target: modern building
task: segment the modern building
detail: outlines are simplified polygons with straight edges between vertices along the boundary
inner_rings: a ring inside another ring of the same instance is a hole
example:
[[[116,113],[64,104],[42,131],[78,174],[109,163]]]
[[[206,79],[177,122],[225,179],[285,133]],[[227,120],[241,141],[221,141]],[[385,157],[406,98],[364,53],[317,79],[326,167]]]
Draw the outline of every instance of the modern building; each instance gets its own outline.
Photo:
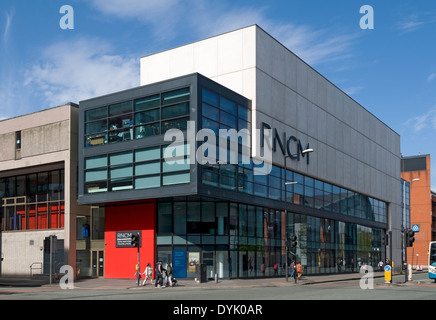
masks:
[[[47,247],[48,243],[44,241],[47,237],[57,236],[54,253],[53,273],[63,265],[72,265],[76,270],[76,261],[88,260],[85,268],[89,269],[89,258],[80,255],[80,246],[77,246],[76,229],[76,219],[83,215],[89,215],[89,209],[77,205],[77,176],[78,164],[77,133],[79,108],[73,103],[6,120],[0,121],[0,212],[1,216],[0,249],[1,253],[0,276],[27,276],[45,273],[49,273],[50,251]]]
[[[405,228],[412,228],[415,233],[413,247],[407,248],[407,263],[414,266],[419,265],[427,265],[429,245],[429,241],[436,241],[435,233],[436,225],[436,215],[434,203],[434,194],[431,190],[431,182],[430,155],[417,155],[419,156],[403,157],[401,160],[401,175],[403,180],[409,182],[410,198],[410,221],[406,221]],[[406,186],[406,195],[408,190]]]
[[[132,278],[139,258],[140,269],[159,260],[172,263],[178,278],[195,278],[195,263],[205,264],[208,277],[231,278],[264,277],[284,274],[287,238],[297,235],[297,247],[291,250],[302,263],[307,274],[359,271],[361,265],[375,266],[387,257],[398,265],[401,261],[401,231],[402,221],[399,135],[259,27],[255,25],[141,58],[141,87],[80,102],[78,149],[78,204],[90,206],[91,237],[89,245],[94,274],[112,278]],[[138,232],[141,238],[139,250],[131,247],[130,236]],[[384,241],[386,233],[392,234],[387,248]],[[229,137],[221,136],[220,128],[229,133]],[[250,157],[248,163],[244,157],[248,148]],[[231,135],[231,128],[240,135]],[[167,132],[173,139],[164,139]],[[271,158],[266,157],[269,149],[272,153]],[[220,135],[215,141],[212,134]]]

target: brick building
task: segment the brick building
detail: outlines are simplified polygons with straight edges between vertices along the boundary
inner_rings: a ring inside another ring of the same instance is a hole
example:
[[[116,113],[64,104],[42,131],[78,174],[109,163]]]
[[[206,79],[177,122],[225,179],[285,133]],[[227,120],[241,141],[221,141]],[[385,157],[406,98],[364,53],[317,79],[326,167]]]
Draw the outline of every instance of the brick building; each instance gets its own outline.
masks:
[[[401,177],[410,183],[410,225],[405,226],[415,230],[415,241],[413,247],[407,248],[407,263],[414,265],[427,265],[428,255],[428,248],[429,242],[436,239],[436,194],[431,191],[430,155],[421,155],[417,156],[407,157],[402,158],[401,169]]]

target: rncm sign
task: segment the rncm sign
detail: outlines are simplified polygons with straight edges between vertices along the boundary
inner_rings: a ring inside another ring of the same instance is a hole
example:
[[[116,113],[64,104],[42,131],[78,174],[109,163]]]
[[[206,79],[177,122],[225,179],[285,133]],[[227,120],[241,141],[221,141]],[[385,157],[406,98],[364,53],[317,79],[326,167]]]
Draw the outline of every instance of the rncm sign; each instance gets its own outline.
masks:
[[[277,152],[277,146],[278,146],[283,155],[288,157],[293,160],[299,161],[303,158],[307,157],[306,160],[309,165],[310,161],[309,153],[302,152],[310,148],[309,142],[304,149],[303,145],[300,139],[298,139],[294,136],[287,137],[287,133],[283,132],[281,136],[276,128],[272,129],[270,125],[262,121],[261,126],[261,138],[260,136],[261,148],[265,147],[264,146],[265,136],[265,129],[272,133],[272,145],[271,147],[273,152]]]

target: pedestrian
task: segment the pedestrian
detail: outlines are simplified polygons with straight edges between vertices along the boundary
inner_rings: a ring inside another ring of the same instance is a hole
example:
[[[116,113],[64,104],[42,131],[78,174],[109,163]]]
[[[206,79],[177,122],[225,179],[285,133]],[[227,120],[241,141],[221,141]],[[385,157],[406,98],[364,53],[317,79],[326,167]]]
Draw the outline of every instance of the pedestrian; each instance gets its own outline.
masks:
[[[153,284],[152,277],[152,268],[150,264],[151,263],[148,263],[145,270],[143,274],[144,276],[143,284],[141,285],[145,286],[147,280],[150,279],[151,284]]]
[[[379,271],[381,271],[383,270],[383,262],[381,259],[378,265],[379,269]]]
[[[290,266],[290,268],[292,271],[291,270],[291,274],[290,278],[296,277],[296,272],[295,268],[296,270],[295,260],[292,260],[292,262]]]
[[[297,276],[300,281],[301,276],[303,272],[303,268],[300,262],[298,261],[297,260],[296,268]]]
[[[170,287],[173,286],[173,280],[172,282],[173,276],[173,274],[171,265],[170,265],[168,261],[166,265],[166,270],[167,280]]]
[[[135,268],[136,269],[135,274],[134,273],[136,280],[136,282],[139,287],[140,284],[141,274],[139,269],[137,264]]]
[[[165,286],[163,284],[163,273],[162,260],[161,260],[156,264],[155,272],[156,274],[156,278],[155,287],[156,289],[159,285],[159,288],[165,288]]]

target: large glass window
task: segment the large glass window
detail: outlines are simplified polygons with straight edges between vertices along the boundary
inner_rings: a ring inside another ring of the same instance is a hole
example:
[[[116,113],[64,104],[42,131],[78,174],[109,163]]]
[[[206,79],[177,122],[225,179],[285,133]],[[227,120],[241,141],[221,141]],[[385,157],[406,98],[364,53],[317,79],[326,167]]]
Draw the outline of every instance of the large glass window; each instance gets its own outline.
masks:
[[[106,144],[107,142],[108,118],[108,107],[101,107],[85,112],[85,117],[86,125],[85,123],[86,146],[93,146],[97,145]]]
[[[151,96],[139,99],[135,101],[135,111],[142,111],[156,108],[160,106],[161,105],[160,100],[160,95],[158,94],[156,94]]]
[[[388,206],[386,202],[369,197],[350,190],[315,179],[290,170],[286,170],[286,176],[284,169],[273,165],[269,174],[261,175],[253,175],[253,161],[248,164],[242,164],[242,157],[239,153],[239,165],[221,163],[213,165],[201,165],[201,180],[203,184],[222,188],[244,193],[252,194],[256,196],[278,200],[326,211],[338,213],[371,221],[386,223]],[[226,162],[230,162],[228,158]]]
[[[247,106],[238,105],[229,99],[221,96],[207,89],[203,88],[202,91],[202,124],[203,128],[212,129],[218,136],[218,129],[234,129],[238,131],[242,129],[247,129],[251,130],[251,119],[250,112]]]
[[[174,128],[182,130],[186,130],[190,112],[190,88],[183,88],[176,90],[154,95],[134,100],[125,101],[112,105],[93,109],[85,112],[85,143],[86,147],[96,146],[110,143],[114,143],[164,134],[168,130]]]
[[[158,204],[158,251],[165,247],[167,251],[178,250],[184,251],[198,262],[206,264],[208,274],[234,278],[283,276],[285,272],[284,266],[286,257],[284,253],[285,235],[296,235],[298,244],[289,259],[296,259],[302,263],[306,274],[358,272],[360,266],[365,264],[375,266],[385,254],[385,248],[381,247],[381,235],[383,230],[370,228],[360,225],[315,217],[241,203],[218,201],[198,197],[188,197],[183,201],[176,200],[170,201],[166,200]],[[188,277],[195,276],[193,270],[186,265]]]
[[[167,119],[176,118],[181,116],[185,116],[189,115],[189,103],[186,102],[162,108],[162,119]]]
[[[172,104],[175,104],[180,102],[189,100],[190,94],[190,89],[188,88],[182,88],[184,89],[180,89],[165,93],[162,94],[162,105],[164,106]]]
[[[36,230],[41,230],[63,228],[64,224],[64,170],[62,169],[5,178],[0,179],[0,199],[1,231],[7,231]]]
[[[113,154],[87,158],[85,160],[85,192],[90,193],[113,191],[119,191],[131,189],[146,189],[187,183],[191,182],[190,166],[188,157],[190,149],[188,144],[182,144],[175,148],[173,154],[164,154],[168,146],[159,146]]]
[[[172,202],[167,202],[163,203],[159,203],[158,206],[158,233],[161,234],[171,234],[173,231],[173,226],[172,219],[173,215],[172,208]]]
[[[110,182],[111,190],[114,191],[124,190],[133,188],[133,152],[129,151],[130,152],[126,152],[115,154],[110,155]]]
[[[101,156],[95,157],[85,159],[85,192],[90,193],[107,192],[107,185],[108,173],[107,169],[108,163],[108,157],[105,155]]]

